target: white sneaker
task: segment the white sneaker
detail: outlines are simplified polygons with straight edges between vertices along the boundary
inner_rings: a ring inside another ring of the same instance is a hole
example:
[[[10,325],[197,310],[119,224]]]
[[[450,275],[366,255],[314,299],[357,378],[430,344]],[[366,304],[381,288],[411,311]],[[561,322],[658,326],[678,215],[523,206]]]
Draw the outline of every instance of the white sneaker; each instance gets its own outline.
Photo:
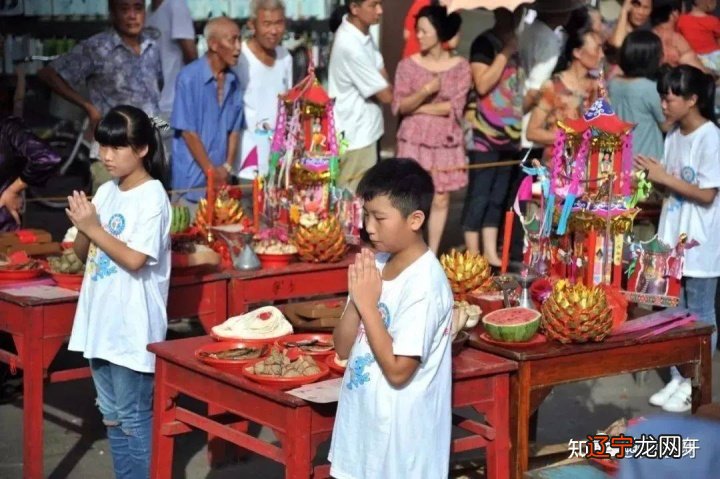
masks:
[[[649,399],[649,403],[655,406],[662,407],[679,388],[683,382],[683,378],[673,378],[670,382],[666,384],[664,388],[652,395]]]
[[[692,407],[692,390],[690,380],[684,380],[682,383],[672,396],[663,404],[662,409],[667,412],[680,413],[690,411]]]

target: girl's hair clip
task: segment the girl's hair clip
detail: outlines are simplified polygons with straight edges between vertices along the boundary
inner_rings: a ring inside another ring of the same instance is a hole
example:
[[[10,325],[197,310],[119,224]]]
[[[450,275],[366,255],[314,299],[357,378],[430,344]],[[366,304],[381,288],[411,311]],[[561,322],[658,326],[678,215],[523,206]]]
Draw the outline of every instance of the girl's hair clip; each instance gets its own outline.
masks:
[[[151,123],[152,121],[153,126],[162,132],[170,130],[171,127],[170,124],[163,119],[159,117],[155,116],[151,117],[150,116]]]

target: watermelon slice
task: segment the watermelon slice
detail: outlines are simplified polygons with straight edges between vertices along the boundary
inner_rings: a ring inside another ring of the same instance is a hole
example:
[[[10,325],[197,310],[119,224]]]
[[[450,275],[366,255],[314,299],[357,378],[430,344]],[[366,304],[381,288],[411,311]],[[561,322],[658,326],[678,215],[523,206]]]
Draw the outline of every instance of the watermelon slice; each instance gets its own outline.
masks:
[[[490,336],[497,341],[512,342],[521,342],[528,341],[537,331],[540,324],[541,313],[537,311],[522,307],[516,307],[512,308],[505,308],[494,311],[488,314],[482,319],[485,329]]]

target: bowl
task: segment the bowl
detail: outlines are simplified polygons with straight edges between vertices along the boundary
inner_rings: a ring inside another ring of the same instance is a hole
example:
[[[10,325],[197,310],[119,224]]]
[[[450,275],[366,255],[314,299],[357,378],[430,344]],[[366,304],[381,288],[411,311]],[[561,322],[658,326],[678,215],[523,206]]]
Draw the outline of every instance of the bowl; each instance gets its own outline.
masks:
[[[195,356],[199,361],[224,371],[235,374],[242,373],[242,368],[248,364],[253,363],[265,357],[268,353],[270,349],[267,344],[242,341],[227,341],[223,342],[218,342],[207,344],[199,348],[195,352]],[[215,353],[232,349],[245,347],[252,348],[263,348],[264,350],[259,357],[255,357],[246,359],[219,359],[202,356],[202,353]]]
[[[292,253],[290,254],[256,254],[260,261],[263,269],[281,269],[287,267],[293,260],[297,253]]]
[[[79,291],[81,287],[83,282],[84,274],[76,274],[58,273],[50,271],[50,274],[52,278],[58,286],[64,288]]]
[[[325,362],[319,361],[315,361],[321,372],[308,376],[286,377],[282,377],[270,375],[256,374],[252,371],[254,364],[261,361],[262,358],[249,364],[246,364],[242,369],[242,375],[247,378],[253,381],[266,386],[283,390],[290,389],[315,382],[323,378],[329,374],[330,370],[329,366]]]
[[[503,293],[498,291],[493,292],[483,293],[471,293],[467,295],[467,301],[471,304],[479,306],[484,316],[494,311],[504,308]]]
[[[343,366],[337,363],[336,360],[337,354],[333,354],[326,357],[325,362],[329,367],[332,371],[343,376],[347,366]]]
[[[470,336],[470,334],[466,331],[460,331],[452,342],[452,356],[456,356],[460,354],[464,348]]]

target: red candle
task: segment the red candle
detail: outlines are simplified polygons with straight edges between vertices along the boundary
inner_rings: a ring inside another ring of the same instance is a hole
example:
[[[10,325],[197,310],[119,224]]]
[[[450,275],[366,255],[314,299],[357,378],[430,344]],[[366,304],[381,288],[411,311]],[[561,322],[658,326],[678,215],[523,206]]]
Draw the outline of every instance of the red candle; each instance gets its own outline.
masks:
[[[585,284],[588,286],[592,286],[595,266],[595,259],[597,239],[597,233],[595,230],[591,230],[591,231],[587,233],[586,240],[586,255],[587,259],[586,263],[585,280]]]
[[[255,233],[259,233],[260,227],[260,189],[259,176],[256,176],[253,182],[252,187],[252,195],[253,221],[253,225]]]
[[[214,172],[211,168],[207,170],[207,212],[206,210],[207,218],[207,223],[210,227],[213,223],[214,212],[215,204],[215,196]]]
[[[505,219],[503,241],[502,251],[501,266],[501,273],[506,274],[509,263],[509,258],[513,225],[514,217],[514,213],[511,209],[506,212]]]

